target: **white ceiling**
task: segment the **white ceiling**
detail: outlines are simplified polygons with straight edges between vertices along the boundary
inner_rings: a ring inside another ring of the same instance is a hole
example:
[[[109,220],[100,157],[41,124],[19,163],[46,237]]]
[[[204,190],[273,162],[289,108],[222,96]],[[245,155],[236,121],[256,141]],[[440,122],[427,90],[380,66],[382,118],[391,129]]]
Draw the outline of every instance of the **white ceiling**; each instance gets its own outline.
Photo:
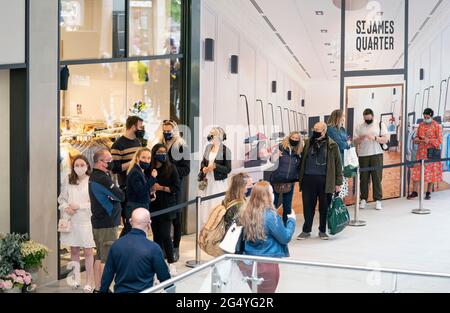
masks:
[[[292,52],[298,59],[313,80],[338,80],[340,73],[340,42],[341,14],[340,9],[333,4],[333,0],[253,0],[263,10],[262,17],[266,16]],[[395,20],[396,33],[395,44],[395,50],[370,53],[361,53],[351,52],[350,45],[354,45],[355,38],[351,38],[348,30],[355,26],[355,19],[367,19],[369,12],[366,8],[356,11],[347,11],[347,37],[346,70],[383,69],[402,67],[403,61],[402,55],[403,51],[404,0],[380,0],[376,1],[367,1],[373,12],[382,12],[383,20]],[[410,42],[438,2],[450,0],[410,0],[409,36]],[[271,32],[272,36],[276,36],[273,30],[267,25],[267,31]],[[316,15],[316,11],[322,11],[324,15]],[[279,44],[284,45],[280,39]],[[325,34],[322,30],[326,30]]]

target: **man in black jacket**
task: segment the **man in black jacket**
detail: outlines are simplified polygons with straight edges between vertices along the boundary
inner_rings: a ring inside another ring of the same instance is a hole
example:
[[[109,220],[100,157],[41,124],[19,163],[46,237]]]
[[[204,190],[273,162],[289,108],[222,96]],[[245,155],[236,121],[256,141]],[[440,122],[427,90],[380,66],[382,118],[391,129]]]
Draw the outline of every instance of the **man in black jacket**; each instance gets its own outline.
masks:
[[[92,215],[91,219],[95,244],[96,244],[96,260],[94,266],[94,271],[96,291],[100,290],[100,282],[106,260],[111,246],[117,238],[118,228],[120,224],[121,210],[121,202],[124,201],[125,196],[121,189],[115,185],[111,178],[110,173],[113,167],[113,161],[111,153],[107,149],[103,149],[96,152],[94,156],[94,169],[90,177],[89,184],[89,194],[90,198]]]

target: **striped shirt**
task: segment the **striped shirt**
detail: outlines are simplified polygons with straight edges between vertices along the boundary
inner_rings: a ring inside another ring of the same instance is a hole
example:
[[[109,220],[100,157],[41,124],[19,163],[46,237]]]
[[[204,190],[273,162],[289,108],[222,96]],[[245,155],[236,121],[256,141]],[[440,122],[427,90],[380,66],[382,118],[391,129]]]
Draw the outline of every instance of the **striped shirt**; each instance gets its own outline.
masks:
[[[122,165],[131,161],[137,150],[138,150],[142,147],[141,143],[139,139],[129,139],[124,136],[122,136],[116,140],[112,146],[111,151],[114,163],[113,173],[117,174],[119,186],[123,189],[126,185],[127,179],[127,171],[122,171]]]

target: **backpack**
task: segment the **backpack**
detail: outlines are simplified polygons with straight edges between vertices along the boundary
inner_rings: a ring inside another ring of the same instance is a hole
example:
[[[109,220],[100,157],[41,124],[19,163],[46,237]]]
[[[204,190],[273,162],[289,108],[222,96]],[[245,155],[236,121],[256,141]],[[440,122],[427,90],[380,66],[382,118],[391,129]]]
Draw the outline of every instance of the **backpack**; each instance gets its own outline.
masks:
[[[223,255],[224,253],[219,246],[225,235],[225,222],[224,217],[228,209],[240,202],[236,200],[231,202],[226,208],[223,203],[216,206],[209,215],[208,219],[206,223],[203,227],[199,235],[199,245],[201,249],[209,255],[216,257]]]

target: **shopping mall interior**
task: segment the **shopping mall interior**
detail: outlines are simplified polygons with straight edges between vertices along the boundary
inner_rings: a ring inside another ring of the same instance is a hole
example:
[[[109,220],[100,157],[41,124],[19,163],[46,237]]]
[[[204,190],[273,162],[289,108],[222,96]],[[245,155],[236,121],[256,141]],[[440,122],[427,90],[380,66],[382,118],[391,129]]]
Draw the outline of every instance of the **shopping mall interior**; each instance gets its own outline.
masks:
[[[190,172],[183,185],[182,238],[174,283],[178,292],[218,292],[214,282],[219,281],[233,292],[251,292],[255,290],[240,281],[237,256],[211,257],[199,248],[198,235],[211,209],[224,198],[199,191],[198,176],[209,133],[213,127],[221,127],[226,134],[225,144],[231,151],[231,174],[246,173],[256,182],[267,179],[267,173],[274,163],[271,155],[289,133],[298,132],[302,141],[311,138],[315,123],[328,121],[333,110],[343,110],[349,142],[357,137],[357,129],[364,121],[364,109],[372,109],[375,120],[386,125],[389,142],[383,153],[383,210],[376,210],[371,190],[366,209],[360,208],[359,175],[348,180],[348,194],[344,200],[352,220],[345,230],[326,241],[319,241],[314,230],[310,241],[295,240],[303,225],[303,201],[298,183],[294,186],[293,209],[297,215],[297,228],[289,245],[290,256],[279,263],[281,277],[276,292],[450,292],[450,244],[448,201],[450,197],[450,0],[136,0],[0,0],[0,133],[6,147],[0,151],[0,233],[28,234],[30,239],[46,246],[49,251],[39,271],[37,292],[82,293],[82,289],[74,289],[67,283],[73,272],[70,251],[60,240],[58,200],[63,182],[71,172],[71,161],[81,153],[92,163],[98,149],[109,149],[124,132],[126,117],[136,115],[143,119],[146,133],[142,145],[153,146],[164,121],[170,120],[179,125],[180,133],[189,148]],[[423,111],[429,107],[435,112],[433,118],[442,131],[441,152],[442,180],[432,185],[432,199],[426,202],[421,195],[412,201],[405,198],[413,191],[413,162],[417,160],[414,141],[418,127],[424,123]],[[81,259],[81,280],[85,278],[83,253]],[[162,292],[160,287],[146,292]]]

